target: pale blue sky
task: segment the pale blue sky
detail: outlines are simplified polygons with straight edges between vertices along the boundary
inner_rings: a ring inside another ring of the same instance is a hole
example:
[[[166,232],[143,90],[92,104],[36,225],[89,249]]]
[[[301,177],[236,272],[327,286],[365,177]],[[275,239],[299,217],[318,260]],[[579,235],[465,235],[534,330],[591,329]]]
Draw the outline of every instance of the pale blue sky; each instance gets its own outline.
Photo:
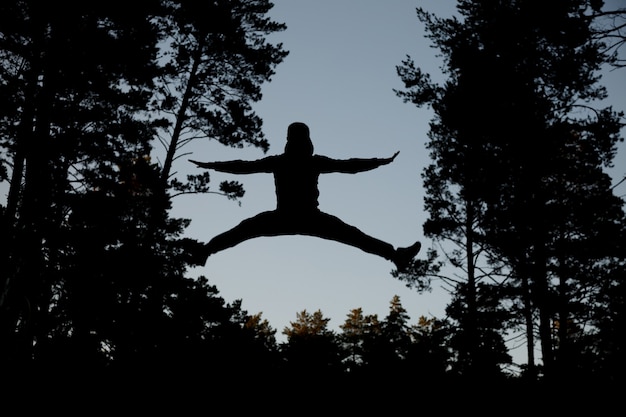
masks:
[[[403,87],[394,69],[408,53],[421,62],[421,56],[429,70],[436,71],[435,51],[429,48],[415,14],[419,1],[307,1],[279,0],[270,14],[274,20],[287,23],[288,28],[270,39],[283,44],[290,54],[276,69],[276,74],[263,90],[263,100],[254,107],[264,121],[264,131],[271,145],[268,154],[282,153],[287,127],[294,120],[309,124],[316,153],[336,158],[365,157],[390,157],[396,150],[401,152],[393,163],[368,172],[356,174],[327,174],[320,177],[320,209],[337,216],[367,233],[397,246],[406,246],[423,238],[421,225],[424,221],[420,173],[428,161],[424,146],[431,112],[403,103],[392,90]],[[252,313],[260,312],[279,333],[304,309],[310,312],[320,309],[334,330],[342,323],[351,309],[361,307],[365,314],[387,315],[392,296],[397,295],[415,323],[420,314],[442,316],[446,298],[438,293],[419,295],[391,276],[392,262],[335,242],[311,237],[287,236],[251,240],[210,257],[205,267],[194,269],[193,274],[205,274],[227,301],[243,299],[243,308]],[[185,196],[175,202],[175,213],[193,219],[188,235],[205,241],[258,212],[275,208],[273,175],[261,174],[242,176],[214,173],[211,180],[238,179],[245,185],[246,193],[241,206],[217,196]],[[200,160],[255,159],[264,155],[257,149],[229,149],[217,144],[197,144],[192,158]],[[445,1],[420,2],[441,9]]]
[[[296,120],[309,124],[316,153],[338,158],[361,157],[389,157],[397,150],[401,153],[393,163],[368,172],[353,175],[329,174],[320,177],[320,209],[337,216],[367,233],[398,246],[406,246],[420,239],[426,248],[432,243],[423,238],[422,225],[426,218],[420,174],[429,161],[425,148],[431,112],[402,102],[391,90],[403,87],[394,69],[408,54],[436,80],[442,80],[437,51],[431,48],[415,12],[416,7],[423,7],[444,17],[453,13],[456,2],[451,0],[400,0],[386,1],[364,0],[276,0],[270,15],[274,20],[288,24],[287,30],[272,37],[274,42],[282,42],[290,54],[276,69],[272,82],[265,85],[263,99],[254,107],[264,121],[264,131],[271,145],[269,154],[282,153],[288,124]],[[254,239],[210,257],[205,267],[193,269],[192,275],[205,274],[227,301],[243,299],[243,308],[250,313],[262,312],[282,340],[281,331],[304,309],[310,312],[320,309],[334,331],[343,323],[351,309],[361,307],[364,313],[386,317],[392,297],[397,294],[415,324],[420,315],[443,317],[448,296],[435,281],[433,293],[418,294],[389,275],[394,265],[383,259],[335,242],[310,237],[290,236]],[[218,196],[205,195],[180,197],[175,202],[174,214],[193,219],[188,235],[206,241],[260,211],[275,209],[273,178],[267,174],[240,176],[214,173],[211,180],[239,179],[247,190],[241,206]],[[215,143],[195,145],[193,160],[255,159],[264,155],[257,149],[229,149]],[[612,93],[621,109],[626,108],[625,70],[610,73]],[[625,153],[623,149],[615,167],[618,176],[626,174]]]

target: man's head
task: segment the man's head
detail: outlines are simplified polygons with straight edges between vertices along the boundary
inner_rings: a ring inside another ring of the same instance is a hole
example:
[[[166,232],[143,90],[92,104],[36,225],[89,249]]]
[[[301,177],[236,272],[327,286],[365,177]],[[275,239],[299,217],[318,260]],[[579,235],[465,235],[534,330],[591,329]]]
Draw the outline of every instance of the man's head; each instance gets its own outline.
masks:
[[[306,124],[299,122],[294,122],[289,125],[287,135],[287,142],[285,146],[285,154],[296,156],[309,156],[313,155],[314,148],[311,140],[308,126]]]

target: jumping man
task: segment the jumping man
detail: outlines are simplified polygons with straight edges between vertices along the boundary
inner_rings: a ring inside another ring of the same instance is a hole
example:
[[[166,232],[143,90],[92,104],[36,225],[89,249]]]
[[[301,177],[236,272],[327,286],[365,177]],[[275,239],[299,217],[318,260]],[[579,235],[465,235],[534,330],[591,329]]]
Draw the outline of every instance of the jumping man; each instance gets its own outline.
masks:
[[[308,235],[336,241],[356,247],[366,252],[380,256],[394,263],[399,271],[403,272],[420,250],[421,245],[419,241],[408,247],[395,249],[391,244],[367,235],[357,228],[347,224],[338,218],[318,210],[318,179],[320,174],[337,172],[351,174],[370,170],[391,163],[399,153],[397,151],[391,158],[353,159],[339,160],[315,154],[307,124],[296,122],[289,125],[284,153],[251,161],[238,160],[215,162],[201,162],[189,160],[199,167],[235,174],[273,173],[277,200],[276,210],[263,212],[243,221],[232,229],[216,236],[204,246],[203,264],[210,255],[234,246],[249,239],[265,236],[294,235]]]

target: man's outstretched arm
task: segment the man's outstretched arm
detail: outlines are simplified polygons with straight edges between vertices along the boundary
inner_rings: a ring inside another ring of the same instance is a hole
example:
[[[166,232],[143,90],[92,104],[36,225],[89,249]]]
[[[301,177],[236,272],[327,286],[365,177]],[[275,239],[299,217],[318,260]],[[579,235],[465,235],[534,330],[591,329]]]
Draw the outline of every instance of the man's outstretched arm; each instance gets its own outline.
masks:
[[[361,158],[354,158],[343,160],[338,160],[326,157],[319,157],[321,161],[320,173],[330,173],[334,172],[343,173],[356,173],[371,170],[383,165],[391,163],[399,153],[399,150],[392,157],[386,158],[371,158],[367,159]]]
[[[267,173],[272,172],[273,166],[273,162],[272,164],[273,157],[268,157],[257,160],[250,161],[238,160],[227,161],[205,162],[196,161],[190,159],[189,161],[201,168],[212,169],[216,171],[237,174]]]

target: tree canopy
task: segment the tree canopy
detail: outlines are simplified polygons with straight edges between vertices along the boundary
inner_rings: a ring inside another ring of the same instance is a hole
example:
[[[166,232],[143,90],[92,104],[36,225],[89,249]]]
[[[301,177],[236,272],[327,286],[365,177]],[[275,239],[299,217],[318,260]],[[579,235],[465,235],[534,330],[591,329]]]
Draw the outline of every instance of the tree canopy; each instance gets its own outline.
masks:
[[[608,92],[600,82],[600,70],[618,59],[596,35],[593,18],[601,15],[602,2],[578,1],[543,3],[532,1],[467,1],[458,1],[459,18],[439,18],[419,8],[417,14],[434,46],[441,51],[448,80],[439,86],[408,57],[397,69],[406,89],[396,92],[403,99],[418,106],[430,105],[435,113],[427,144],[434,162],[423,171],[427,195],[424,204],[430,216],[424,225],[425,233],[436,239],[449,241],[460,247],[449,256],[452,266],[463,268],[467,281],[455,286],[454,314],[467,336],[465,342],[470,362],[480,360],[480,335],[487,331],[504,332],[509,325],[490,319],[490,329],[478,329],[483,316],[508,308],[513,327],[521,323],[526,329],[530,374],[536,375],[534,355],[535,325],[538,331],[545,376],[569,379],[573,364],[581,361],[581,349],[573,347],[599,329],[588,329],[589,315],[601,292],[599,283],[614,281],[616,268],[623,272],[624,262],[620,242],[624,241],[624,201],[613,193],[610,178],[603,169],[611,166],[619,142],[623,113],[601,105]],[[430,272],[424,267],[415,270],[416,279]]]
[[[621,57],[623,10],[605,10],[601,1],[459,0],[455,17],[442,18],[417,8],[417,18],[443,59],[444,82],[438,85],[409,56],[396,67],[404,88],[395,92],[405,102],[433,109],[427,145],[432,162],[423,171],[426,219],[423,233],[439,245],[396,277],[418,291],[427,291],[436,279],[451,292],[445,317],[420,317],[412,323],[398,296],[393,298],[384,317],[353,308],[336,331],[322,312],[302,310],[282,332],[284,342],[261,313],[249,314],[238,300],[228,304],[207,277],[189,278],[188,271],[202,242],[183,237],[190,220],[171,217],[172,200],[183,193],[217,193],[236,200],[245,194],[239,182],[212,183],[208,174],[180,177],[175,165],[189,143],[208,139],[235,148],[251,146],[267,151],[262,120],[252,109],[288,52],[267,39],[287,26],[270,18],[272,3],[266,0],[149,0],[134,9],[119,1],[74,3],[6,0],[0,3],[0,181],[9,188],[0,208],[0,367],[6,377],[18,375],[52,386],[64,376],[104,381],[110,376],[131,386],[136,377],[169,388],[194,373],[217,386],[211,393],[229,391],[254,396],[258,386],[295,391],[294,403],[336,385],[346,401],[377,393],[361,403],[467,386],[506,391],[511,388],[567,387],[619,385],[624,380],[625,266],[626,222],[623,197],[616,196],[606,169],[612,165],[622,133],[624,114],[602,103],[609,93],[601,83],[601,68],[624,66]],[[511,352],[521,340],[527,347],[527,363],[514,363]],[[266,384],[268,374],[282,381],[277,385]]]

